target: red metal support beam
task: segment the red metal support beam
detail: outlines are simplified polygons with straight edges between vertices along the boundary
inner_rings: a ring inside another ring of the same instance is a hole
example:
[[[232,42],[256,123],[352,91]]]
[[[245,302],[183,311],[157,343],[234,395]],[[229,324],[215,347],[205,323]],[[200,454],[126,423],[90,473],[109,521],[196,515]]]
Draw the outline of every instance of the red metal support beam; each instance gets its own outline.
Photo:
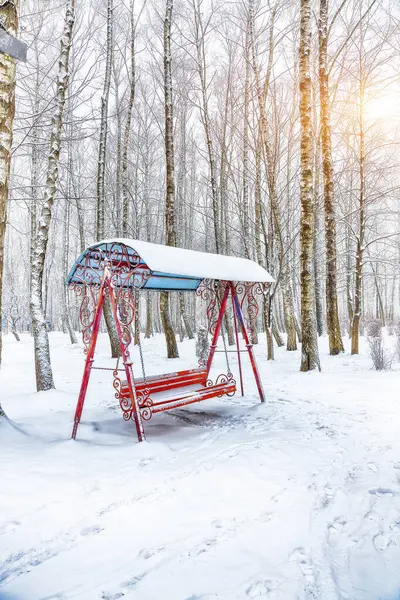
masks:
[[[251,364],[256,382],[261,402],[265,402],[265,396],[261,381],[259,374],[257,365],[254,353],[252,344],[250,343],[242,312],[239,301],[237,297],[236,291],[233,283],[229,281],[229,287],[231,291],[238,320],[249,355]]]
[[[75,414],[73,428],[71,438],[75,439],[83,408],[94,358],[94,354],[101,320],[104,301],[105,287],[105,278],[103,277],[100,288],[98,301],[96,306],[95,313],[91,335],[86,357],[84,370]]]
[[[224,292],[220,307],[218,318],[214,332],[211,345],[206,367],[207,373],[208,378],[214,356],[217,345],[218,339],[221,329],[223,317],[225,313],[228,299],[230,291],[230,286],[228,282],[226,284]],[[217,291],[214,293],[218,293]]]
[[[124,338],[121,323],[118,314],[118,308],[114,293],[114,289],[108,277],[107,282],[111,304],[118,336],[122,359],[124,365],[126,376],[126,380],[130,395],[131,401],[132,412],[136,428],[138,440],[140,442],[145,441],[145,436],[142,418],[140,413],[139,404],[137,398],[132,367],[132,363],[129,352],[129,343],[124,343]],[[134,309],[136,312],[136,305]]]

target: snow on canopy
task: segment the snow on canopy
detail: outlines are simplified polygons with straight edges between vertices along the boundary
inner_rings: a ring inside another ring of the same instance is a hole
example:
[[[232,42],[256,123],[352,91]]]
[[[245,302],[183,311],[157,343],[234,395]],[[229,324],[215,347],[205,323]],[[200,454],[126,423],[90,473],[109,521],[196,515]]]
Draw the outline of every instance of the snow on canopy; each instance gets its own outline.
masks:
[[[120,244],[125,246],[140,257],[142,266],[147,266],[152,275],[143,287],[146,289],[195,290],[203,279],[212,279],[239,282],[249,282],[270,283],[274,281],[272,277],[265,269],[255,262],[248,259],[202,252],[166,246],[133,239],[117,238],[99,242],[88,247],[76,261],[67,279],[67,283],[73,283],[77,268],[84,263],[87,256],[92,250],[101,250],[107,252],[110,248]]]

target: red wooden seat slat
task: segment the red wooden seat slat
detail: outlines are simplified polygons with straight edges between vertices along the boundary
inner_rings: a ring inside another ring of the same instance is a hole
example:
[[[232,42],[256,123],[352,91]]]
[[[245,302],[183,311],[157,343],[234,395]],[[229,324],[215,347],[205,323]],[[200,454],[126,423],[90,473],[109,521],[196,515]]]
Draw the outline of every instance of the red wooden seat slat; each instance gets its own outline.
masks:
[[[209,386],[202,386],[194,389],[184,390],[180,393],[178,393],[166,398],[157,399],[157,395],[152,398],[153,401],[152,404],[153,407],[157,406],[166,405],[197,395],[199,397],[205,393],[208,395],[212,393],[215,396],[226,394],[225,389],[227,386],[235,388],[237,386],[232,382],[227,383],[221,383]]]
[[[232,383],[219,384],[193,391],[187,394],[165,402],[154,403],[151,410],[153,414],[164,411],[169,410],[194,403],[235,392],[236,390],[236,384]]]
[[[190,385],[197,384],[205,385],[207,378],[207,371],[204,369],[195,369],[193,370],[176,372],[159,376],[151,376],[146,378],[146,384],[143,378],[135,379],[135,387],[138,393],[147,388],[152,393],[156,393],[180,387],[186,387]],[[129,397],[129,390],[126,381],[121,381],[120,397]]]

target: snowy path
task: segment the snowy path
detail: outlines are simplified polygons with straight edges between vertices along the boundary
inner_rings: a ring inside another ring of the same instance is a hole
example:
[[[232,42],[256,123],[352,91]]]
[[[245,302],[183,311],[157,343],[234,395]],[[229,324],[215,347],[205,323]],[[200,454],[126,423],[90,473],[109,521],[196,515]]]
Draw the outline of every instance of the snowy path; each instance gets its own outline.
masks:
[[[268,400],[264,406],[258,403],[249,370],[246,376],[249,396],[210,402],[154,417],[147,427],[148,444],[135,444],[132,424],[123,422],[116,408],[107,372],[96,374],[76,442],[68,440],[82,365],[81,351],[69,348],[62,334],[52,335],[53,362],[58,390],[38,395],[25,392],[34,390],[30,341],[26,336],[19,346],[6,337],[5,366],[0,375],[1,400],[7,413],[25,433],[1,425],[0,504],[0,600],[100,599],[171,600],[251,599],[282,600],[397,600],[400,596],[400,438],[399,371],[376,373],[370,371],[368,358],[323,357],[324,373],[298,374],[299,354],[279,351],[276,363],[261,366]],[[159,340],[151,340],[145,352],[153,356],[150,372],[173,370],[162,357]],[[180,362],[172,367],[194,363],[192,346],[185,342]],[[260,345],[256,353],[262,357],[266,349]],[[19,371],[12,365],[19,355]],[[103,364],[108,364],[104,347]]]

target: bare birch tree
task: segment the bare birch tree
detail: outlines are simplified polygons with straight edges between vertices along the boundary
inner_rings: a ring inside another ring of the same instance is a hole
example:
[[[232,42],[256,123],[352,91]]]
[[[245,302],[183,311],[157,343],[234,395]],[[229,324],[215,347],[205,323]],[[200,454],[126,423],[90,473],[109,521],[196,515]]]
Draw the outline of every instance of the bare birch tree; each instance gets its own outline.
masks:
[[[301,166],[300,198],[301,202],[300,243],[300,257],[301,307],[302,347],[300,371],[306,371],[320,369],[316,321],[314,269],[314,242],[313,169],[313,138],[311,105],[312,101],[311,70],[311,0],[300,0],[300,34],[299,57],[301,146],[300,156]]]
[[[105,238],[105,183],[107,142],[108,134],[108,111],[111,81],[113,58],[113,0],[108,0],[107,5],[107,23],[106,46],[106,63],[102,97],[101,98],[101,113],[100,128],[99,149],[97,169],[97,239],[99,241]],[[104,303],[103,312],[108,332],[111,350],[111,357],[116,358],[120,356],[120,349],[117,331],[115,325],[109,298],[107,297]]]
[[[9,191],[9,180],[11,160],[11,151],[13,136],[13,125],[15,109],[15,93],[16,63],[15,59],[6,54],[0,53],[0,176],[0,367],[2,359],[2,309],[3,287],[4,256],[5,238],[7,218],[7,206]],[[18,0],[0,2],[0,26],[12,35],[16,35],[18,28]]]
[[[176,246],[176,240],[175,191],[174,142],[173,101],[172,78],[172,63],[171,40],[173,0],[166,0],[164,24],[164,94],[165,128],[164,134],[165,142],[166,184],[165,211],[165,241],[168,246]],[[171,321],[169,301],[170,296],[168,292],[161,292],[160,297],[160,308],[161,318],[166,340],[168,358],[176,358],[179,356],[176,338]]]
[[[337,269],[336,222],[334,200],[334,181],[331,132],[330,105],[328,55],[328,0],[320,0],[319,23],[318,29],[319,35],[319,82],[320,104],[321,134],[322,165],[323,169],[323,191],[325,218],[326,270],[326,314],[330,353],[332,356],[344,351],[339,322],[337,288]]]
[[[30,303],[33,335],[34,339],[36,383],[37,392],[54,388],[53,376],[51,367],[49,341],[46,325],[43,304],[43,277],[53,208],[57,187],[64,109],[68,87],[69,71],[69,61],[75,17],[75,0],[68,0],[66,8],[64,27],[61,39],[58,72],[56,87],[55,109],[52,124],[45,190],[40,215],[32,266],[31,291]]]

